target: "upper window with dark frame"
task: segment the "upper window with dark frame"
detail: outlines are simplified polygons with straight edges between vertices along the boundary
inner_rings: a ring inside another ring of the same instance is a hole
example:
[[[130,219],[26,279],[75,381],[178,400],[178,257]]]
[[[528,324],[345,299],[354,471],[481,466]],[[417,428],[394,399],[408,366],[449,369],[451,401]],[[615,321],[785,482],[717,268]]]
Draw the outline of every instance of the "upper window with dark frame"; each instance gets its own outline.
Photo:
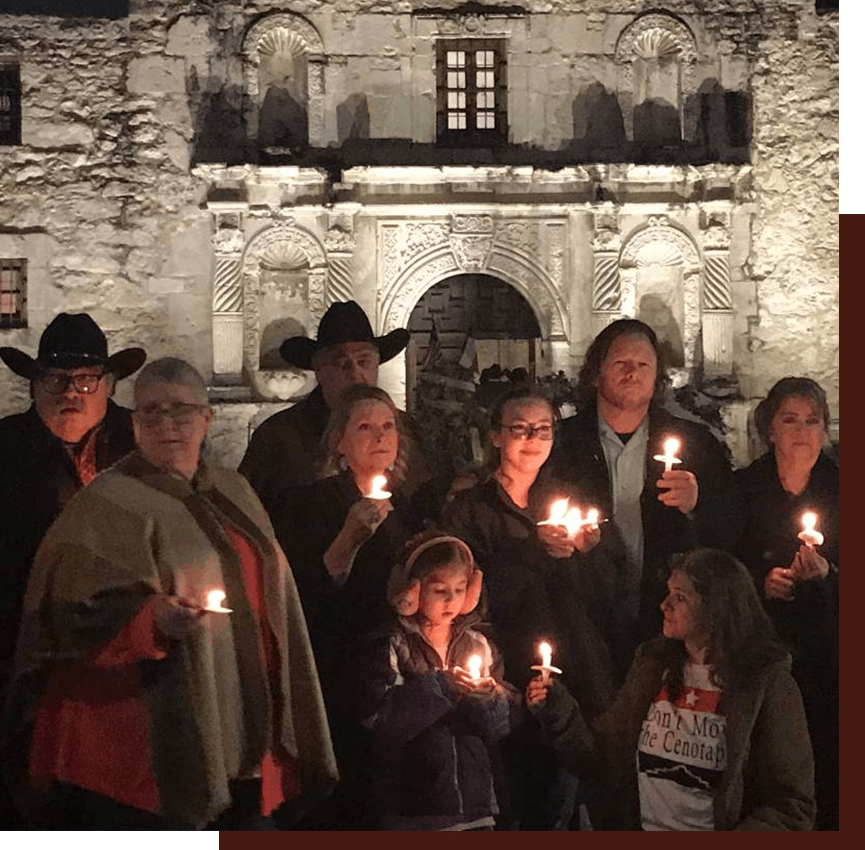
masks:
[[[27,259],[12,259],[0,257],[0,329],[27,327],[26,304],[27,274]]]
[[[21,143],[21,95],[20,70],[19,65],[0,61],[0,145],[17,145]]]
[[[507,123],[506,102],[507,94],[505,41],[501,39],[466,39],[462,40],[438,40],[436,62],[437,78],[437,139],[448,144],[480,145],[499,144],[507,141]]]

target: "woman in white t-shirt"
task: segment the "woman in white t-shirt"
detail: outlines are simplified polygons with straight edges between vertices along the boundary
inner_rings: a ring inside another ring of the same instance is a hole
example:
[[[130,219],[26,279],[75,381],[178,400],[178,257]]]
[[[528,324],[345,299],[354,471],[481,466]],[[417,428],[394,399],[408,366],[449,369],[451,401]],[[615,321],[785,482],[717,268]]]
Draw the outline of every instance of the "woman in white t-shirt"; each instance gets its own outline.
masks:
[[[527,703],[549,735],[562,762],[572,769],[597,769],[609,786],[610,807],[592,821],[595,828],[648,830],[813,829],[815,814],[812,755],[800,692],[790,673],[790,660],[762,606],[746,568],[730,555],[717,550],[697,549],[677,559],[667,582],[668,594],[661,606],[664,615],[663,636],[640,645],[626,680],[610,708],[587,727],[577,702],[560,682],[534,678],[527,687]],[[580,659],[561,659],[561,666],[580,663]]]

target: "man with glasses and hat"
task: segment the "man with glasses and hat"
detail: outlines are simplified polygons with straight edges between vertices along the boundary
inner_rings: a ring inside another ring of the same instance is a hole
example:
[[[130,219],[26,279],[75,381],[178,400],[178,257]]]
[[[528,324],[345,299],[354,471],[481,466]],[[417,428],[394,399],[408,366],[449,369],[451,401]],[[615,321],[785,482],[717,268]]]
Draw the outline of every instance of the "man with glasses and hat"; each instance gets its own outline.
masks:
[[[401,327],[379,337],[375,336],[365,312],[355,301],[333,303],[322,317],[315,340],[302,336],[287,338],[280,347],[280,354],[291,366],[315,372],[317,386],[308,396],[290,408],[275,414],[263,422],[253,434],[238,470],[248,479],[266,508],[271,509],[282,490],[310,485],[318,476],[318,465],[323,458],[321,442],[331,409],[343,391],[354,384],[377,385],[379,365],[395,357],[408,344],[409,332]],[[403,488],[408,496],[430,474],[422,454],[416,427],[403,412],[400,425],[407,433],[409,445],[408,472]]]
[[[142,348],[128,348],[109,356],[105,334],[87,313],[61,313],[43,330],[36,359],[13,347],[0,347],[0,358],[14,373],[30,381],[31,407],[25,412],[0,418],[3,472],[0,476],[0,673],[0,692],[5,689],[18,629],[21,605],[33,559],[45,532],[77,490],[90,483],[97,473],[119,460],[135,447],[130,411],[111,401],[116,382],[139,369],[147,357]]]

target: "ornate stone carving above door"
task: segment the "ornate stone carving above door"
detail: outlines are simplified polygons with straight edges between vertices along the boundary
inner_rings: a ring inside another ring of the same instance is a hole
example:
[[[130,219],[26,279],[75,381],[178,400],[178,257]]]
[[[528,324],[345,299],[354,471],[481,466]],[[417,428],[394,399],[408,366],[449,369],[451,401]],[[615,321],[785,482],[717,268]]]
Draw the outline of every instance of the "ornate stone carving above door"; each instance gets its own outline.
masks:
[[[530,217],[501,219],[488,213],[467,214],[461,213],[442,217],[435,220],[379,223],[381,282],[379,316],[383,331],[405,326],[416,303],[429,287],[450,275],[486,271],[508,282],[527,299],[538,317],[544,339],[567,341],[570,336],[564,287],[566,254],[564,249],[566,220]]]

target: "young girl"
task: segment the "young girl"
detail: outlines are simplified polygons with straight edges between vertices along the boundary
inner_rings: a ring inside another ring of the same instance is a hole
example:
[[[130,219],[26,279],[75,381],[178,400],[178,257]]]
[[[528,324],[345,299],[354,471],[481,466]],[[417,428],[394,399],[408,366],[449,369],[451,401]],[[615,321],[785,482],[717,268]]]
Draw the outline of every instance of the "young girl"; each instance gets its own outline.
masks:
[[[396,830],[459,830],[492,829],[498,809],[494,780],[495,741],[509,733],[522,716],[522,701],[516,689],[501,681],[502,667],[496,651],[475,625],[481,620],[476,611],[483,579],[465,542],[438,532],[426,532],[408,543],[404,560],[395,571],[390,598],[400,617],[369,681],[377,709],[367,722],[374,732],[372,797],[380,828]]]

